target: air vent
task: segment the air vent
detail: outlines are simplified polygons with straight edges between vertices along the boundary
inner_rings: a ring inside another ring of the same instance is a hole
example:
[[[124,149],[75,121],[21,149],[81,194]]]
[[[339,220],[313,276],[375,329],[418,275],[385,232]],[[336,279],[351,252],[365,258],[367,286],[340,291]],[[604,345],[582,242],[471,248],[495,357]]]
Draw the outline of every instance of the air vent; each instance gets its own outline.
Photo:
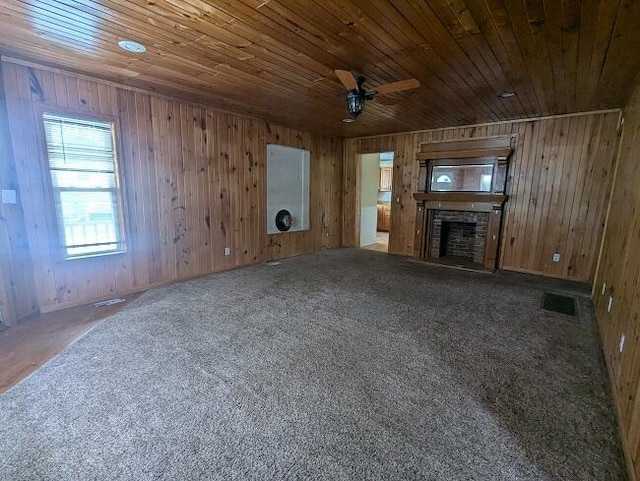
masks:
[[[571,316],[576,317],[577,313],[576,300],[574,297],[550,292],[545,292],[543,296],[542,307],[545,310]]]
[[[94,304],[95,307],[104,307],[120,303],[125,302],[125,299],[121,298],[113,298],[115,299],[111,299],[99,302]]]

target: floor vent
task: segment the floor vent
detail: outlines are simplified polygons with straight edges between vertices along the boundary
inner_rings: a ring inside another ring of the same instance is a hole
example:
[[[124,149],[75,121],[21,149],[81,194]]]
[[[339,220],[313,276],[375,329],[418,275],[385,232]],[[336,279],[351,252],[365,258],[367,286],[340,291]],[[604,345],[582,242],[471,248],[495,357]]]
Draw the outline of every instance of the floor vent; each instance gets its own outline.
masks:
[[[113,298],[115,299],[111,299],[99,302],[94,304],[95,307],[104,307],[116,304],[123,302],[125,302],[125,299],[121,298]]]
[[[575,317],[577,317],[577,312],[576,299],[570,296],[549,292],[544,292],[542,303],[542,309]]]

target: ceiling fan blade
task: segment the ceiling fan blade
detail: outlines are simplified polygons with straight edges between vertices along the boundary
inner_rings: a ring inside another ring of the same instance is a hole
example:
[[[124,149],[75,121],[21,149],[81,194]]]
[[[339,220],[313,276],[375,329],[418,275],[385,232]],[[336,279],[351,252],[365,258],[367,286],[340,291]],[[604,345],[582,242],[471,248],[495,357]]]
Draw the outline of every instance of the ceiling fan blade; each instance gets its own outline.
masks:
[[[387,106],[394,106],[399,104],[399,100],[392,98],[378,97],[374,97],[372,100],[376,103]]]
[[[416,79],[407,79],[403,80],[386,84],[376,87],[377,94],[382,95],[413,89],[420,87],[420,82]]]
[[[334,72],[343,85],[349,90],[358,90],[358,84],[355,78],[351,72],[343,70],[335,70]]]

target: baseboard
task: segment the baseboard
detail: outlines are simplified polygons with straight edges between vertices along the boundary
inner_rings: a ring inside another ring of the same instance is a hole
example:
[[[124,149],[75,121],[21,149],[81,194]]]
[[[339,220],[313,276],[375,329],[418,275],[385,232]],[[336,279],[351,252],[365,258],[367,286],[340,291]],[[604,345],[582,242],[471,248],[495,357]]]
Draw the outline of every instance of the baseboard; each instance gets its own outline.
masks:
[[[579,283],[591,285],[591,282],[587,280],[583,280],[559,275],[552,274],[544,272],[521,268],[508,266],[500,266],[499,269],[505,271],[509,271],[545,277]]]
[[[85,299],[42,307],[40,311],[42,314],[54,312],[75,307],[84,306],[109,299],[109,297],[102,296],[97,298]],[[111,295],[112,298],[125,296],[143,292],[150,289],[164,285],[169,284],[169,282],[160,282],[162,283],[157,283],[146,285],[142,287],[118,292]]]
[[[70,308],[75,307],[83,306],[106,300],[110,298],[122,297],[130,295],[144,292],[151,289],[170,285],[181,282],[204,277],[227,271],[260,264],[265,261],[261,260],[247,264],[226,268],[203,274],[171,280],[167,280],[136,287],[132,289],[115,292],[95,298],[86,299],[47,306],[40,309],[40,313],[48,313]]]

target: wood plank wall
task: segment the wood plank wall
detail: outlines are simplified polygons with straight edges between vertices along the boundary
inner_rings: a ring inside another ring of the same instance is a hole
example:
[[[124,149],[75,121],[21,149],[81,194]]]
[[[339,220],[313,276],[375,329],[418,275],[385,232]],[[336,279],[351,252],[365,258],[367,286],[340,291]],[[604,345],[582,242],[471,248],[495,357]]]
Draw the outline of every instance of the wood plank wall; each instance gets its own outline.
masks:
[[[507,191],[510,198],[506,204],[499,264],[500,268],[588,282],[593,279],[610,187],[618,139],[619,111],[552,117],[538,120],[509,122],[346,140],[345,149],[343,202],[344,206],[343,245],[357,246],[359,235],[359,164],[356,160],[356,154],[383,151],[395,151],[389,250],[394,254],[413,255],[416,204],[412,196],[417,189],[418,164],[415,158],[420,143],[508,135],[515,137],[515,151],[511,158]],[[561,252],[561,262],[552,263],[553,252]]]
[[[341,246],[342,139],[318,136],[252,118],[225,113],[200,106],[125,88],[98,80],[4,62],[3,68],[12,139],[31,255],[35,269],[37,299],[42,311],[46,311],[106,298],[154,285],[279,258]],[[47,185],[39,116],[42,107],[115,116],[120,122],[120,161],[124,182],[128,247],[127,254],[65,261],[55,256],[55,226]],[[310,231],[267,236],[264,207],[266,197],[265,168],[267,142],[311,150]],[[42,89],[41,93],[30,87],[30,70]],[[223,256],[225,246],[231,247],[231,256]]]
[[[619,415],[619,419],[628,462],[635,479],[640,479],[640,185],[640,81],[623,112],[624,124],[619,157],[600,262],[593,293],[593,298],[604,350]],[[621,337],[624,333],[625,339],[622,352],[620,348]],[[610,296],[612,300],[610,313],[607,308]]]
[[[0,81],[0,189],[16,192],[16,204],[0,202],[0,310],[5,324],[9,326],[21,319],[37,311],[37,301],[35,295],[35,287],[32,267],[29,254],[20,193],[17,182],[17,178],[10,137],[4,90]]]

